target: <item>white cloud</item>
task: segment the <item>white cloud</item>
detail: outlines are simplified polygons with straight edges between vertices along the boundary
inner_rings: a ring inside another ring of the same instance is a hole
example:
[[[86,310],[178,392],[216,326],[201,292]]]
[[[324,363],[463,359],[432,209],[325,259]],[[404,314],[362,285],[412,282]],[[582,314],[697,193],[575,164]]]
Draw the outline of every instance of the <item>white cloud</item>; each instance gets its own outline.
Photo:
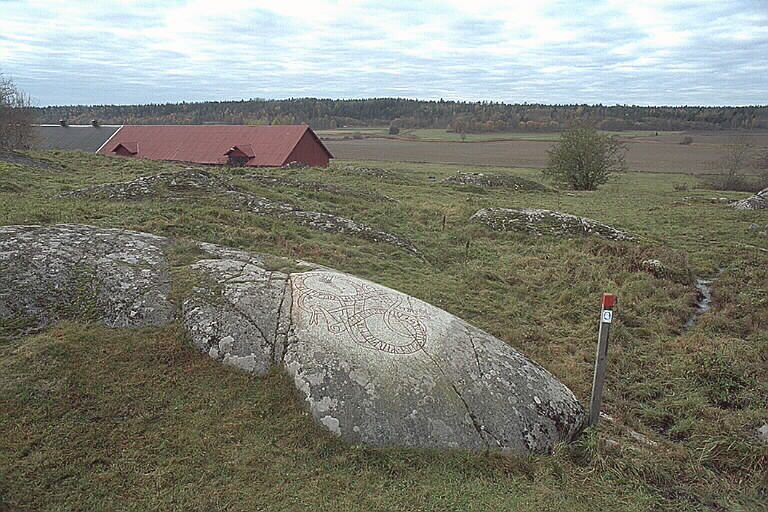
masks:
[[[104,0],[96,10],[91,2],[4,1],[0,27],[0,71],[11,75],[43,104],[108,102],[113,103],[306,95],[355,97],[393,94],[425,98],[443,97],[511,101],[575,102],[667,103],[690,103],[708,94],[705,103],[766,103],[768,85],[759,79],[768,73],[768,11],[747,0],[697,2],[646,0],[637,5],[618,0],[576,3],[565,0],[530,1],[458,0],[390,1],[334,1],[192,0],[163,3]],[[745,85],[743,75],[748,73],[755,80]],[[710,87],[714,75],[722,86]]]

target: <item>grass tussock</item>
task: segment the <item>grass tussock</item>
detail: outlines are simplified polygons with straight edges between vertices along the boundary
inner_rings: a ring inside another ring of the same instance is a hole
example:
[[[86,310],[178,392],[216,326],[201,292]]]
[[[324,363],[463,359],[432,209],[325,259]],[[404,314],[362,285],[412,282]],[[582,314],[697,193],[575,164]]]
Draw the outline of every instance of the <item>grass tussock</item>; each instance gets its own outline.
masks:
[[[13,336],[31,320],[11,317],[0,328],[0,510],[290,510],[324,508],[359,510],[764,510],[768,499],[768,446],[759,442],[755,431],[768,420],[768,289],[767,240],[748,226],[767,222],[762,211],[736,211],[718,204],[679,202],[694,178],[623,173],[596,192],[546,193],[440,186],[435,181],[456,173],[450,166],[393,163],[386,178],[322,169],[270,169],[263,172],[379,193],[400,201],[369,201],[360,196],[282,186],[269,188],[243,178],[236,169],[210,169],[255,194],[354,219],[410,239],[425,256],[425,262],[389,245],[317,231],[287,221],[240,212],[213,201],[120,201],[50,198],[61,192],[180,169],[183,165],[103,157],[75,152],[29,153],[56,166],[46,170],[0,162],[0,224],[82,223],[146,231],[174,239],[167,251],[178,298],[187,295],[199,278],[184,267],[207,255],[191,241],[200,240],[268,254],[278,270],[284,257],[307,260],[367,278],[442,307],[505,340],[546,367],[588,403],[600,296],[604,291],[617,294],[603,409],[614,418],[543,458],[500,454],[368,448],[343,444],[309,421],[286,376],[278,371],[257,379],[217,364],[190,348],[179,325],[139,330],[112,330],[93,324],[88,303],[73,303],[62,324],[28,337]],[[638,243],[495,232],[467,221],[472,213],[484,207],[543,208],[589,217],[636,235]],[[684,328],[695,309],[694,277],[716,277],[710,310]],[[537,170],[517,169],[498,171],[538,180]],[[629,432],[640,432],[654,443],[639,442]],[[358,166],[380,167],[382,163],[354,162]],[[647,260],[659,260],[661,268],[646,265]]]

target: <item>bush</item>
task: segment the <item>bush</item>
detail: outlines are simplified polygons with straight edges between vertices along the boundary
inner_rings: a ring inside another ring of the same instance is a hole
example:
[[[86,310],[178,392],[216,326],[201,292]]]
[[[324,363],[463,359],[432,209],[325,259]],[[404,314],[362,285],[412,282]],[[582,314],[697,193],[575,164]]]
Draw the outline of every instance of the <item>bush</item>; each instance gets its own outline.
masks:
[[[627,147],[615,136],[611,136],[598,132],[592,125],[578,124],[562,133],[559,143],[552,149],[548,151],[548,166],[543,171],[544,176],[566,187],[576,190],[595,190],[598,186],[607,182],[611,174],[622,171],[626,169],[624,154]]]
[[[768,177],[752,176],[742,176],[719,175],[715,176],[702,177],[702,187],[707,189],[725,191],[747,192],[754,193],[768,186]]]
[[[362,134],[359,132],[355,132],[352,137],[355,140],[361,140],[364,138]]]
[[[400,133],[400,129],[398,127],[394,126],[390,126],[389,129],[389,135],[397,135]]]
[[[686,136],[681,140],[680,144],[683,145],[689,145],[693,142],[693,138],[690,136]]]

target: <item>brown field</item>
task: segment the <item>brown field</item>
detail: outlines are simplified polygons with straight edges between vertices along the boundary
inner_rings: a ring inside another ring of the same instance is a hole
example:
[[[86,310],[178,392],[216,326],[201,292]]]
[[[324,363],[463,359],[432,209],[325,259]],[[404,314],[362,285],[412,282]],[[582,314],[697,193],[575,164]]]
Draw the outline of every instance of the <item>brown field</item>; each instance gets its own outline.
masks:
[[[539,168],[546,167],[547,151],[553,142],[527,140],[488,142],[427,142],[396,140],[383,138],[366,138],[361,140],[329,140],[323,141],[335,157],[340,159],[400,161]],[[732,142],[734,135],[720,132],[692,132],[687,134],[661,135],[657,137],[637,137],[624,139],[628,146],[627,163],[630,171],[697,174],[716,174],[722,171],[717,164],[722,154],[723,145]],[[768,148],[768,132],[752,132],[746,134],[742,140],[758,148]],[[679,142],[687,135],[693,137],[693,144],[683,145]]]

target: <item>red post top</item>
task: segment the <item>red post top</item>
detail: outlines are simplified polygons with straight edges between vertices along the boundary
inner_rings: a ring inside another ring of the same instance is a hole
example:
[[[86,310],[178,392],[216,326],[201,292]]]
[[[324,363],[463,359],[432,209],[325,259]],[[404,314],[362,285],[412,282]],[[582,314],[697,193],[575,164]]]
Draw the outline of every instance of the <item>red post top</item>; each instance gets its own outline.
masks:
[[[609,293],[605,293],[603,294],[602,303],[602,307],[605,308],[611,308],[614,306],[615,302],[615,297],[613,294]]]

